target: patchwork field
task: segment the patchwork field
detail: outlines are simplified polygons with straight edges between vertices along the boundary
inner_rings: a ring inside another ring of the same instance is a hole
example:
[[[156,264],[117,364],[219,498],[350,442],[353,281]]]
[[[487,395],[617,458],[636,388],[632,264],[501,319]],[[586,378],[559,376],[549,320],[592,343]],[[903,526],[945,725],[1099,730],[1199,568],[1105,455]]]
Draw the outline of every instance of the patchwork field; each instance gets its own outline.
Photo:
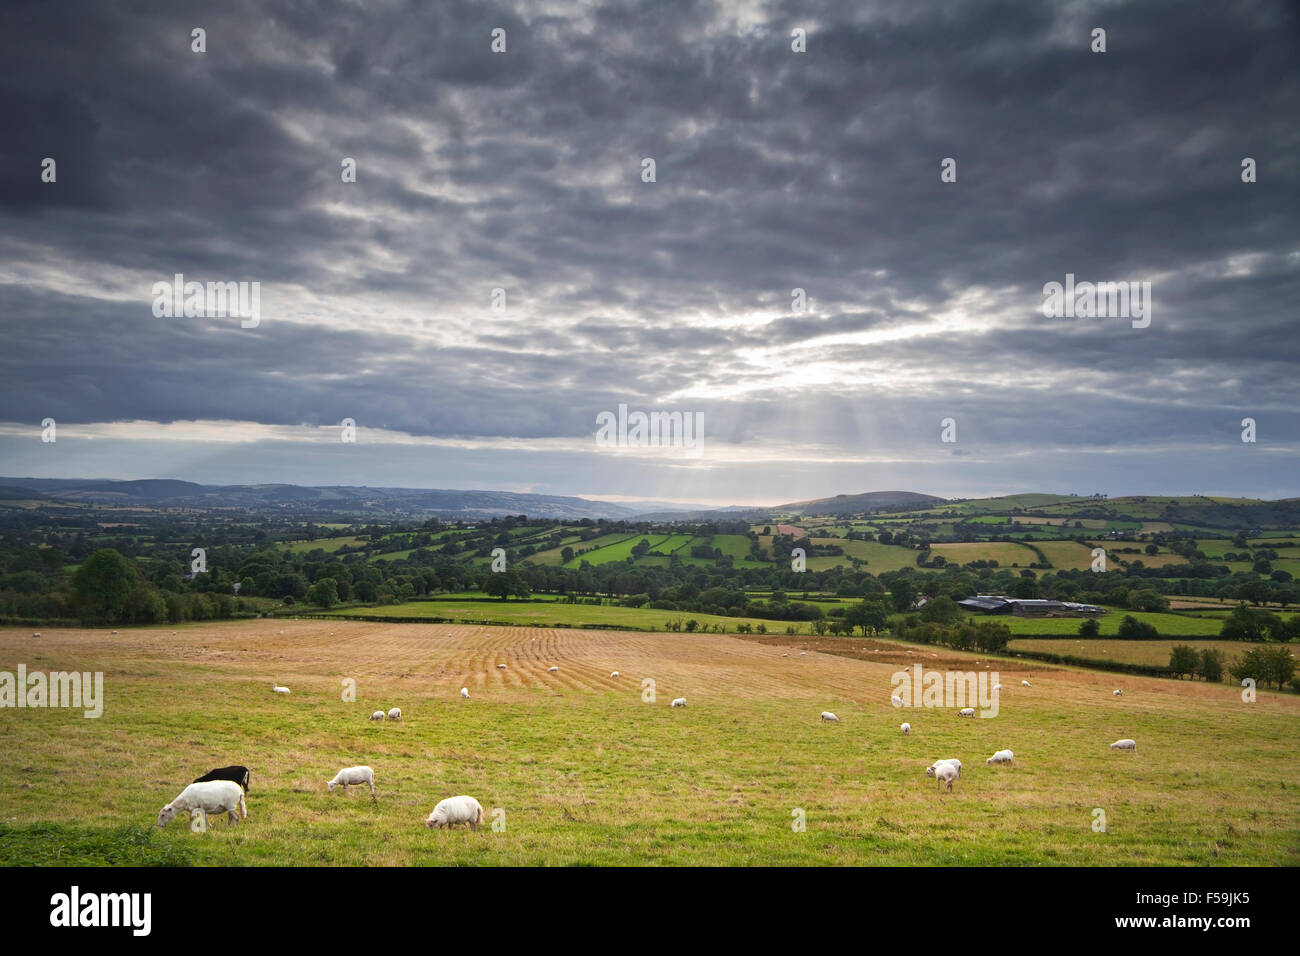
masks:
[[[1086,639],[1068,640],[1031,638],[1011,640],[1007,648],[1012,653],[1022,650],[1074,656],[1097,660],[1160,666],[1168,665],[1172,648],[1177,645],[1190,646],[1197,650],[1212,649],[1222,652],[1225,662],[1229,662],[1253,648],[1277,646],[1247,642],[1200,639],[1152,640]]]
[[[311,621],[258,621],[171,628],[45,631],[36,645],[27,629],[0,629],[0,658],[36,670],[102,670],[107,700],[99,720],[65,709],[0,709],[0,864],[190,862],[213,865],[680,864],[1296,865],[1300,860],[1300,771],[1293,756],[1300,697],[1267,693],[1245,705],[1234,687],[1124,677],[1126,697],[1111,698],[1114,675],[999,661],[1004,690],[995,719],[960,720],[951,709],[894,709],[889,676],[905,665],[984,670],[983,658],[882,642],[852,642],[859,659],[817,651],[838,645],[798,639]],[[233,829],[215,821],[207,833],[191,833],[182,820],[154,829],[158,809],[197,774],[231,762],[252,767],[248,820]],[[438,798],[472,793],[506,828],[429,832],[421,823]],[[373,765],[379,794],[326,792],[325,783],[340,766]],[[965,769],[952,794],[938,793],[923,767],[947,755],[961,758]],[[1003,746],[1016,751],[1014,767],[986,768],[984,758]],[[401,706],[401,723],[368,723],[371,709]],[[1110,752],[1107,743],[1125,735],[1140,741],[1137,753]],[[1107,833],[1093,832],[1094,807],[1106,811]],[[656,682],[656,702],[643,701],[642,679]],[[347,678],[356,680],[356,703],[340,698]],[[293,689],[288,698],[270,693],[273,679]],[[840,724],[820,724],[822,709],[835,710]],[[685,710],[666,705],[676,695],[689,699]],[[915,728],[909,738],[896,731],[903,718]],[[791,827],[802,812],[807,832]]]

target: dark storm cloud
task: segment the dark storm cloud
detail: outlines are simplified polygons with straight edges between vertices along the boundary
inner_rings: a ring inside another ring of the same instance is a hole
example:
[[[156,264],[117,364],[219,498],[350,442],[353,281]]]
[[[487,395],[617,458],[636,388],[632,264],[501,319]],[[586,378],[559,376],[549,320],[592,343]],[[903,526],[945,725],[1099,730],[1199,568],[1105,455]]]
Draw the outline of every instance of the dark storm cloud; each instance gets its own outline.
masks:
[[[972,449],[1123,448],[1230,438],[1246,413],[1267,417],[1272,441],[1300,442],[1295,303],[1299,301],[1300,29],[1294,7],[1281,2],[1080,4],[623,2],[603,4],[321,3],[6,4],[0,15],[0,48],[10,76],[0,88],[0,319],[6,328],[0,420],[13,422],[225,419],[271,424],[359,422],[428,437],[575,438],[591,433],[596,413],[618,405],[702,409],[717,441],[816,445],[828,453],[930,447],[942,416],[955,415]],[[264,319],[255,331],[218,319],[155,319],[148,287],[179,272],[199,281],[261,281]],[[1150,329],[1131,329],[1125,319],[1044,319],[1041,287],[1070,273],[1085,281],[1152,281],[1156,308]],[[808,53],[790,52],[790,29],[808,27]],[[39,182],[42,157],[58,158],[58,183]],[[1108,53],[1088,51],[1090,29],[1108,30]],[[813,311],[791,313],[791,289],[806,289]],[[358,159],[358,183],[340,183],[342,157]],[[1242,157],[1259,161],[1259,183],[1240,182]],[[958,183],[939,182],[940,159],[957,159]],[[505,315],[487,309],[494,286],[509,292]],[[192,27],[206,28],[208,53],[190,52]],[[495,27],[508,34],[508,54],[487,51]],[[657,160],[657,183],[639,181],[644,156]]]

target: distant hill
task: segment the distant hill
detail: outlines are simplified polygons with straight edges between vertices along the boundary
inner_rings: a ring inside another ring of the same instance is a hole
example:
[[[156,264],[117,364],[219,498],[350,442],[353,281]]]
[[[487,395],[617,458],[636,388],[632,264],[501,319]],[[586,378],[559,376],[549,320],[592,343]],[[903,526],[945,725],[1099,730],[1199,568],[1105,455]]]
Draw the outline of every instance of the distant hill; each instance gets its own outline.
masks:
[[[946,503],[947,499],[927,494],[903,491],[882,491],[838,496],[781,505],[769,510],[775,513],[791,513],[805,516],[822,515],[838,516],[929,507]]]

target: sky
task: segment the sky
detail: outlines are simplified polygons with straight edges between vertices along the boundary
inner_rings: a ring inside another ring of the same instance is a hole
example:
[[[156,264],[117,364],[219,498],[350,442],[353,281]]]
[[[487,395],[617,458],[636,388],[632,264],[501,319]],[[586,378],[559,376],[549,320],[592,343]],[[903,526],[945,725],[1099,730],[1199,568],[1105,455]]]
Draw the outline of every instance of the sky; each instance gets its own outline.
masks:
[[[504,490],[627,500],[758,505],[877,490],[910,490],[958,498],[1023,492],[1299,496],[1300,406],[1300,8],[1289,2],[808,2],[528,2],[56,3],[7,0],[0,13],[0,475],[183,479],[210,484],[278,482]],[[259,316],[161,314],[157,287],[179,274],[191,283],[258,283]],[[1150,289],[1148,313],[1047,316],[1045,286],[1067,278]],[[696,448],[602,441],[597,422],[620,409],[682,413],[702,424]]]

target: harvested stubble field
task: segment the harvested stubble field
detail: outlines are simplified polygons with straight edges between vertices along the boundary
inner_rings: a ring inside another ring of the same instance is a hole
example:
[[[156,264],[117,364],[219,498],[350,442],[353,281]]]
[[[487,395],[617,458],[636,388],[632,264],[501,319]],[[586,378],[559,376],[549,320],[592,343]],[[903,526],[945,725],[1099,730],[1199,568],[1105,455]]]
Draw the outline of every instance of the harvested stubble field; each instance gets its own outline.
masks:
[[[99,720],[66,709],[0,709],[0,864],[193,862],[212,865],[713,864],[1277,864],[1300,863],[1300,781],[1294,733],[1300,698],[1263,692],[1255,704],[1242,703],[1237,689],[999,661],[1000,713],[993,719],[960,720],[953,709],[892,708],[890,675],[905,665],[984,671],[984,657],[879,641],[830,640],[351,622],[236,621],[171,629],[61,630],[0,629],[0,668],[104,671],[106,704]],[[155,830],[156,812],[197,774],[232,762],[253,768],[247,822],[193,834],[181,820]],[[422,821],[439,799],[461,792],[504,811],[505,831],[428,831]],[[327,792],[324,784],[341,766],[373,765],[379,794]],[[952,755],[966,768],[953,793],[938,794],[924,767]],[[1003,746],[1016,752],[1015,767],[987,768],[984,759]],[[372,709],[402,707],[401,723],[370,723]],[[1139,741],[1137,754],[1109,752],[1107,744],[1126,735]],[[1109,832],[1092,832],[1094,807],[1106,811]],[[657,702],[642,702],[642,678],[656,681]],[[343,679],[356,679],[357,702],[342,701]],[[807,815],[806,833],[791,828],[797,808]],[[837,712],[840,724],[818,723],[823,708]],[[288,697],[271,694],[273,679],[292,688]],[[668,708],[677,695],[689,698],[687,709]]]

